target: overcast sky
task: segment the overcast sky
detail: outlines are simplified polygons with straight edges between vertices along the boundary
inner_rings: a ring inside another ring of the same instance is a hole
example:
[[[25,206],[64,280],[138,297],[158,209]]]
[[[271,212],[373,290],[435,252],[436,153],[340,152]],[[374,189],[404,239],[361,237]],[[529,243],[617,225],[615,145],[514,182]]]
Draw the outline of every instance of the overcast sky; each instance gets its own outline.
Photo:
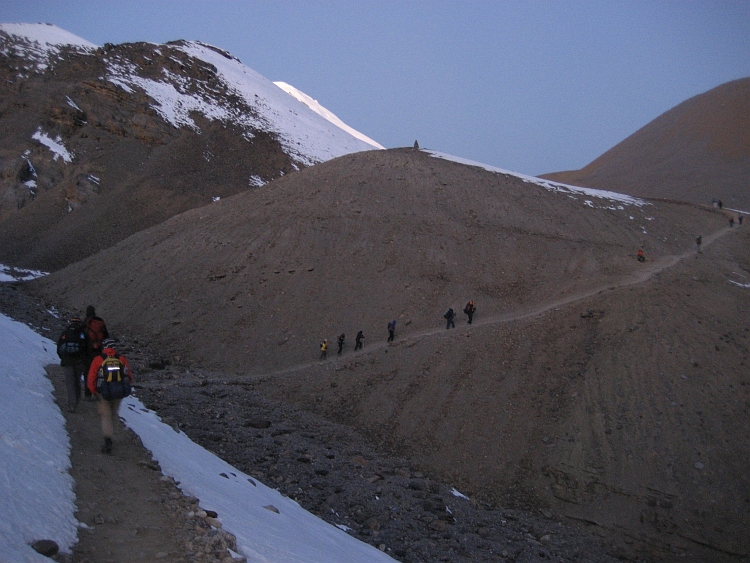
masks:
[[[146,41],[160,43],[177,39],[195,39],[223,48],[272,81],[285,81],[318,100],[346,123],[388,147],[411,146],[416,138],[421,146],[527,174],[580,168],[676,104],[728,81],[750,75],[750,0],[661,1],[569,0],[543,1],[302,1],[94,0],[1,0],[0,23],[52,23],[96,44]]]

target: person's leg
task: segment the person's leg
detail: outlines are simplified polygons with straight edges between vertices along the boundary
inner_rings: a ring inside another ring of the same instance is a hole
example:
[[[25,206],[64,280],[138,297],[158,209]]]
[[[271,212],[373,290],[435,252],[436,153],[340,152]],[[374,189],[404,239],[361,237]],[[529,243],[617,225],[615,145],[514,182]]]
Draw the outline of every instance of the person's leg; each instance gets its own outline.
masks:
[[[77,386],[80,394],[80,384],[78,381],[77,365],[75,362],[70,365],[65,367],[64,375],[65,379],[65,384],[67,396],[68,408],[69,412],[74,412],[77,404],[76,388]]]

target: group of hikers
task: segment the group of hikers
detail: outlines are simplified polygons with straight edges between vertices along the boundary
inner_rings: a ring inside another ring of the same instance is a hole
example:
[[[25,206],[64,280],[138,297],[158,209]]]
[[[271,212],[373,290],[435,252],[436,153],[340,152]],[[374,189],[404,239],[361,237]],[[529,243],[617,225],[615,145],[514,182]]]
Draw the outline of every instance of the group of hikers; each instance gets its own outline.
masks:
[[[96,400],[101,420],[104,442],[101,452],[109,455],[112,451],[114,427],[121,400],[130,394],[133,378],[133,374],[127,359],[116,351],[116,341],[110,335],[104,321],[97,315],[94,306],[88,305],[84,320],[76,316],[72,317],[57,341],[57,353],[65,370],[65,382],[69,413],[75,413],[81,398],[81,389],[83,385],[85,400]]]
[[[455,328],[455,319],[456,315],[453,308],[449,308],[443,315],[447,322],[446,329]],[[473,316],[476,311],[475,303],[471,299],[464,308],[463,312],[467,315],[468,319],[467,323],[472,325]],[[388,335],[387,342],[392,342],[395,338],[396,320],[394,319],[387,324]],[[364,333],[361,329],[357,334],[355,340],[355,351],[363,348]],[[325,339],[320,342],[320,359],[326,359],[328,350],[328,340]],[[337,341],[338,347],[337,354],[342,355],[346,337],[344,332],[338,336]]]

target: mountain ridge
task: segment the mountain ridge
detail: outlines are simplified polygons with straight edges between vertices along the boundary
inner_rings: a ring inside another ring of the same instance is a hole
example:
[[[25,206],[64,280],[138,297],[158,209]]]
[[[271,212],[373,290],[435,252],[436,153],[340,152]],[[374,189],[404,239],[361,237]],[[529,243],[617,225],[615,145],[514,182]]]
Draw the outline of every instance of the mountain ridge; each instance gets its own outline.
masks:
[[[352,151],[375,148],[338,127],[220,49],[195,42],[180,41],[162,45],[139,43],[96,47],[51,25],[4,25],[0,25],[0,76],[0,126],[6,133],[0,141],[0,264],[50,271],[62,267],[180,212],[255,187],[304,167]],[[97,224],[96,234],[86,234],[87,225]]]
[[[540,177],[564,183],[618,191],[640,197],[656,197],[706,203],[722,198],[725,206],[746,211],[750,210],[750,91],[750,77],[728,82],[685,101],[664,113],[581,169],[543,174]]]

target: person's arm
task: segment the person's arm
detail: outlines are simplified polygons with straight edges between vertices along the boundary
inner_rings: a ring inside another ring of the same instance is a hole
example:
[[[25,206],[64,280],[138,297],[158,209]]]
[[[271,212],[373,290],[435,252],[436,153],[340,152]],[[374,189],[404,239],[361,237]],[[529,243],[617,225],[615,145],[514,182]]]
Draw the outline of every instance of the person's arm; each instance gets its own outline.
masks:
[[[124,356],[119,356],[120,361],[125,365],[126,369],[126,374],[127,374],[129,378],[131,383],[133,382],[134,378],[132,370],[128,361]]]
[[[102,363],[103,359],[101,356],[96,356],[93,360],[90,366],[89,371],[87,377],[87,387],[91,392],[95,394],[97,393],[96,386],[96,382],[97,374],[98,370]]]

